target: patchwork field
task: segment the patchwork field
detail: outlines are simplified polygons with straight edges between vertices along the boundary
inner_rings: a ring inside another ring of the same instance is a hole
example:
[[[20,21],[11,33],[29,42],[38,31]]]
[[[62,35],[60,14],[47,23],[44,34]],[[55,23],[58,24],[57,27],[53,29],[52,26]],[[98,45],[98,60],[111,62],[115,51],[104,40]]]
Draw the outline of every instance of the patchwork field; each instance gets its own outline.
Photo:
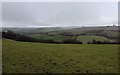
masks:
[[[30,35],[30,37],[32,37],[36,39],[42,39],[46,40],[50,39],[55,41],[58,42],[63,42],[65,40],[70,38],[71,36],[57,35],[52,36],[48,35],[32,34],[34,35]],[[78,41],[80,41],[84,43],[90,42],[94,39],[98,41],[112,41],[112,40],[103,36],[87,35],[81,35],[77,37],[76,37]],[[74,38],[74,37],[73,36],[73,38]]]
[[[19,42],[11,40],[5,39],[3,39],[3,61],[3,73],[117,73],[118,71],[118,45],[112,45],[106,44],[108,45],[103,45],[83,44],[49,44],[39,43],[23,42]]]

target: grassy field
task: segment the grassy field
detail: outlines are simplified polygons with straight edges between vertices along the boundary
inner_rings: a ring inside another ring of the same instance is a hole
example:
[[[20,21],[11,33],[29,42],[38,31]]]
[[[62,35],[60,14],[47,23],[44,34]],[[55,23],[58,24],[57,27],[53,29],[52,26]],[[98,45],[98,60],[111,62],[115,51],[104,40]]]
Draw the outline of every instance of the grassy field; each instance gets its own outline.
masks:
[[[3,73],[117,73],[118,69],[118,45],[98,45],[76,44],[49,44],[39,43],[23,42],[19,42],[11,40],[5,39],[3,39]]]
[[[32,35],[31,37],[35,38],[36,39],[42,39],[46,40],[49,39],[53,40],[57,42],[61,42],[69,37],[65,36],[59,35],[52,36],[48,35]]]
[[[98,41],[109,41],[111,40],[107,38],[102,36],[89,35],[81,35],[83,36],[78,36],[77,39],[78,40],[82,41],[84,43],[90,42],[94,39]]]

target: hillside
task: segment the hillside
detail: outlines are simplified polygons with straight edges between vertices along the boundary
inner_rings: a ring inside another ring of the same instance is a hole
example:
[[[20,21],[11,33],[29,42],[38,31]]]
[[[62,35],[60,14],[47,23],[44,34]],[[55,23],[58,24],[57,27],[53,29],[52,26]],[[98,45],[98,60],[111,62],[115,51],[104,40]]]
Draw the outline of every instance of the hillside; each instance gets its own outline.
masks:
[[[117,73],[118,67],[118,45],[92,45],[82,44],[84,45],[78,44],[49,44],[39,43],[23,42],[19,42],[11,40],[5,39],[3,39],[3,51],[2,55],[3,59],[3,73]]]

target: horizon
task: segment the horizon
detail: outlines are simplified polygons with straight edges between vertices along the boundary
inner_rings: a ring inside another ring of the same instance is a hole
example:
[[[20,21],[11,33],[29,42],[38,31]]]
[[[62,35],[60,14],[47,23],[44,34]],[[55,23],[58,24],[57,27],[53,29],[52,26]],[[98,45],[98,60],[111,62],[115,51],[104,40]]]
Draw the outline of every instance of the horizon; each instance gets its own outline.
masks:
[[[92,25],[80,26],[2,26],[2,28],[58,28],[56,27],[61,28],[65,28],[67,27],[70,28],[68,27],[73,28],[80,27],[78,28],[87,27],[103,27],[116,25],[114,26],[120,26],[117,24],[110,24],[108,25]]]

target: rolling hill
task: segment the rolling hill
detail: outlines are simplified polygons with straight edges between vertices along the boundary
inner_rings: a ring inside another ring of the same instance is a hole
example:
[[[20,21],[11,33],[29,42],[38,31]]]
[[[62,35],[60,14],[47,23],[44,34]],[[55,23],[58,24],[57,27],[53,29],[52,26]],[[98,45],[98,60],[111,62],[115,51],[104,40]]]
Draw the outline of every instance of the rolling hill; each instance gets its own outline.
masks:
[[[65,28],[55,27],[49,28],[51,27],[45,28],[3,28],[3,31],[8,30],[12,30],[17,33],[27,36],[32,37],[36,39],[50,39],[52,40],[61,42],[65,40],[70,38],[71,37],[77,36],[76,39],[83,42],[89,42],[93,40],[93,39],[97,39],[96,40],[98,39],[95,37],[99,37],[100,38],[97,40],[102,41],[117,41],[115,40],[120,39],[119,34],[120,36],[120,33],[119,26],[109,26],[107,27],[85,27],[79,28],[81,27],[75,28]],[[84,38],[84,40],[81,38],[85,37],[87,39],[85,40]]]

